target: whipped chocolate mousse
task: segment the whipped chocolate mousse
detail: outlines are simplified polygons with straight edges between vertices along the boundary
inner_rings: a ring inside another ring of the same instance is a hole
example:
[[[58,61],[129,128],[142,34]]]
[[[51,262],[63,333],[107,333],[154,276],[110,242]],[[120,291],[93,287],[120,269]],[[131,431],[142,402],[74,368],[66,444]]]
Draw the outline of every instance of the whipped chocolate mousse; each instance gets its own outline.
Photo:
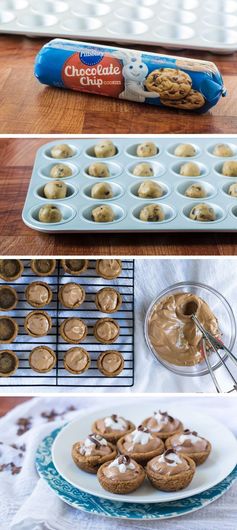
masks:
[[[0,259],[0,278],[6,281],[14,281],[19,278],[22,274],[24,270],[24,266],[22,262],[20,260],[14,259]]]
[[[191,431],[187,428],[183,433],[177,434],[172,436],[166,440],[165,445],[167,449],[174,449],[177,453],[188,456],[198,465],[199,465],[205,462],[211,451],[211,445],[209,441],[202,437],[200,437],[196,431]]]
[[[96,271],[98,275],[99,276],[105,279],[114,279],[118,277],[121,273],[122,269],[122,264],[121,260],[117,259],[98,259],[96,263]]]
[[[148,328],[148,333],[150,341],[155,351],[160,358],[174,365],[181,366],[191,366],[200,363],[203,359],[201,348],[201,343],[202,335],[192,319],[194,313],[203,326],[215,337],[220,338],[220,332],[217,319],[207,303],[195,294],[182,292],[176,294],[167,296],[163,298],[154,306],[149,319]]]
[[[55,353],[50,347],[46,346],[38,346],[33,349],[30,354],[29,359],[29,363],[31,368],[35,371],[41,373],[45,373],[50,371],[55,367],[56,361],[56,355]]]
[[[113,414],[110,416],[99,419],[95,421],[92,427],[92,431],[104,437],[106,440],[116,444],[119,439],[123,436],[135,430],[135,425],[131,422],[115,414]]]
[[[110,318],[102,318],[97,321],[94,327],[93,331],[95,336],[98,341],[104,344],[111,344],[115,342],[119,336],[120,331],[120,327],[119,325],[114,319]]]
[[[11,343],[16,339],[18,332],[18,325],[16,321],[11,317],[7,316],[0,316],[0,343],[3,344]]]
[[[72,450],[72,456],[73,460],[78,467],[86,472],[96,474],[100,466],[105,463],[115,458],[117,453],[116,447],[98,434],[93,433],[89,435],[85,440],[77,442],[73,445]]]
[[[183,425],[181,421],[171,416],[166,412],[161,411],[157,412],[155,411],[151,417],[147,418],[142,422],[142,426],[146,427],[151,433],[155,435],[164,440],[165,440],[172,435],[183,431]]]
[[[120,308],[122,304],[122,298],[119,292],[113,288],[109,287],[105,287],[100,290],[96,293],[96,296],[95,303],[98,310],[105,313],[112,313],[117,312]]]
[[[85,259],[63,259],[62,261],[61,259],[61,264],[65,272],[70,275],[79,275],[86,271],[88,267],[89,263],[89,261]]]
[[[0,377],[8,377],[14,374],[16,371],[19,365],[19,360],[17,356],[13,351],[9,350],[1,350],[0,353]]]
[[[172,449],[170,449],[165,451],[162,455],[154,458],[147,463],[146,469],[147,475],[152,485],[157,489],[161,491],[178,491],[187,487],[192,480],[195,473],[196,466],[194,461],[190,457],[178,454]]]
[[[125,494],[130,493],[138,489],[145,480],[145,472],[142,466],[138,464],[135,460],[130,459],[130,457],[123,455],[121,455],[111,462],[106,463],[101,466],[98,471],[97,477],[102,487],[106,490],[113,493],[118,494]]]
[[[51,302],[52,298],[52,293],[51,289],[47,283],[41,282],[39,282],[35,281],[28,285],[25,291],[26,298],[28,303],[32,306],[38,308],[45,307],[43,306],[47,305]]]
[[[89,353],[83,348],[79,347],[72,347],[64,354],[64,358],[63,362],[64,364],[64,368],[69,372],[73,374],[80,374],[84,372],[90,367],[91,361]]]
[[[18,296],[16,290],[10,286],[1,285],[0,288],[0,311],[9,311],[15,308],[17,304],[18,300]]]
[[[144,427],[141,425],[132,432],[120,438],[117,444],[117,447],[120,453],[129,456],[141,464],[144,465],[151,459],[156,456],[162,454],[164,450],[164,444],[162,440],[156,436],[152,434]]]
[[[122,371],[124,367],[124,359],[122,355],[119,351],[114,350],[110,350],[108,351],[102,352],[99,356],[97,360],[97,367],[102,374],[108,377],[114,377],[120,374]]]
[[[35,337],[39,337],[47,335],[50,330],[52,326],[52,322],[51,318],[47,312],[43,311],[32,311],[26,316],[24,326],[26,331],[30,336]]]
[[[62,337],[66,342],[70,343],[77,344],[84,340],[87,335],[88,331],[87,326],[80,318],[74,317],[73,317],[65,319],[61,324],[60,327],[60,333]]]
[[[52,275],[55,270],[56,266],[56,260],[50,259],[34,259],[32,260],[31,261],[31,268],[34,273],[39,276],[48,276]]]
[[[71,282],[72,283],[67,283],[61,286],[59,292],[59,299],[62,305],[67,308],[73,309],[81,306],[85,299],[85,291],[83,287],[77,283]]]

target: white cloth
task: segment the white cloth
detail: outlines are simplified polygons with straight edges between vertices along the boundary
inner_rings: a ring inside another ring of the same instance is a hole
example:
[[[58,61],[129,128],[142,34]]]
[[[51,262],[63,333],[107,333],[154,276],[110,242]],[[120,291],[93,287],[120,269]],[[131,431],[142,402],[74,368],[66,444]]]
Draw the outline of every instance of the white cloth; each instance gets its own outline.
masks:
[[[81,411],[94,406],[94,398],[67,398],[63,397],[59,400],[55,398],[36,398],[17,407],[0,420],[0,466],[10,461],[23,468],[19,474],[12,475],[10,468],[0,471],[0,530],[66,530],[111,530],[111,526],[116,530],[182,530],[223,530],[236,530],[237,512],[237,484],[233,485],[229,491],[221,498],[212,504],[192,514],[188,514],[180,518],[155,522],[137,522],[122,520],[113,520],[98,516],[87,514],[72,508],[62,502],[43,480],[38,477],[34,464],[35,452],[41,440],[54,429],[63,424],[67,420],[74,419]],[[236,398],[228,396],[216,398],[210,397],[188,398],[194,414],[196,410],[204,410],[208,414],[222,421],[237,435],[236,408]],[[21,418],[31,418],[32,427],[24,434],[17,436],[18,427],[16,423]],[[180,400],[180,407],[185,398],[157,397],[161,408],[165,406],[169,409],[169,402]],[[51,414],[52,409],[62,415],[53,422],[49,422],[41,416],[42,412]],[[20,450],[12,449],[11,443],[21,447],[26,444],[26,450]],[[103,398],[97,398],[97,407],[104,407],[104,402]],[[77,409],[76,413],[72,411],[66,412],[73,404]],[[121,397],[119,400],[123,404],[129,398]],[[119,402],[113,398],[110,405]],[[137,403],[139,399],[129,397]],[[22,458],[18,456],[19,452],[24,454]]]

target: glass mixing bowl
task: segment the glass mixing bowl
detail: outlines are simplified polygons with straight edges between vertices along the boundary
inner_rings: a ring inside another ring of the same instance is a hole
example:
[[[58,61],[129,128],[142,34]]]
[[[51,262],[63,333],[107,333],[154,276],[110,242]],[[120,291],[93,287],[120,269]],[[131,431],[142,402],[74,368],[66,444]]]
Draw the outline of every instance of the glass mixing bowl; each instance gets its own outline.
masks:
[[[148,327],[150,318],[155,306],[166,296],[179,293],[192,293],[200,297],[208,304],[218,320],[220,329],[222,336],[222,340],[227,347],[232,351],[236,338],[236,321],[232,310],[229,304],[222,294],[221,294],[213,288],[204,284],[196,282],[181,282],[170,286],[161,292],[157,298],[152,302],[146,314],[144,329],[146,341],[149,349],[160,363],[168,369],[176,374],[184,376],[198,376],[205,375],[209,373],[205,360],[193,366],[179,366],[172,364],[160,357],[153,347],[149,337]],[[209,351],[209,359],[213,370],[215,370],[221,366],[221,362],[217,355],[214,351]],[[220,350],[221,359],[226,359],[226,354]]]

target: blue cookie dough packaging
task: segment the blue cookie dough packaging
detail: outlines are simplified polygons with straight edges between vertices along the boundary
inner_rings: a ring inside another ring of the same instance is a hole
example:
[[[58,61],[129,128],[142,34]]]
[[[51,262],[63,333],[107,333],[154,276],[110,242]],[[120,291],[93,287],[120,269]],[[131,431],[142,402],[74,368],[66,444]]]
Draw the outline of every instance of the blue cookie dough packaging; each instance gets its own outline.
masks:
[[[61,39],[54,39],[44,46],[36,57],[35,68],[35,76],[43,84],[66,89],[112,97],[169,108],[179,109],[201,113],[206,112],[218,102],[221,97],[226,95],[222,77],[214,63],[133,50],[116,47],[92,44]]]

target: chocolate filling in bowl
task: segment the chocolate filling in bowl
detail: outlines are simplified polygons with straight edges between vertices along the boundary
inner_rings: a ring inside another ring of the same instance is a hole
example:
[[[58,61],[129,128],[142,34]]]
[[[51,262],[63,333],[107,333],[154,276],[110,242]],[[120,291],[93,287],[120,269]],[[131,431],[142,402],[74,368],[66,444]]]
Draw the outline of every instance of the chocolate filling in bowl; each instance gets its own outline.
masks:
[[[0,376],[3,377],[7,377],[14,374],[17,369],[19,365],[19,360],[17,356],[13,351],[7,350],[4,350],[0,351]]]
[[[15,339],[18,333],[18,326],[14,319],[8,316],[1,316],[0,319],[0,343],[4,344],[13,342]]]
[[[34,273],[39,276],[47,276],[51,275],[55,271],[56,265],[56,260],[44,259],[35,259],[31,261],[31,268]]]
[[[122,355],[120,352],[113,350],[109,351],[106,351],[101,353],[98,358],[97,362],[97,366],[100,372],[108,377],[113,377],[119,375],[122,371],[124,367],[124,360]]]
[[[30,354],[29,359],[29,363],[31,368],[35,371],[41,373],[45,373],[51,371],[54,367],[56,363],[56,355],[54,351],[50,348],[48,346],[42,345],[44,346],[39,346],[33,349]]]
[[[50,330],[52,326],[52,322],[51,318],[46,311],[32,311],[26,316],[24,326],[27,333],[33,337],[39,337],[47,335]]]
[[[74,275],[79,275],[83,273],[88,268],[89,262],[88,260],[80,259],[64,259],[66,260],[61,260],[61,264],[64,270],[67,274]]]
[[[22,275],[24,268],[24,267],[21,261],[16,259],[1,259],[0,262],[0,278],[1,278],[6,281],[13,281],[17,279]]]
[[[52,292],[50,288],[47,283],[41,282],[32,282],[32,283],[28,285],[25,292],[27,301],[30,305],[34,307],[39,308],[43,307],[51,302],[52,298]]]
[[[16,290],[10,286],[6,286],[2,285],[1,287],[0,285],[0,311],[8,311],[13,309],[17,306],[18,298]]]

